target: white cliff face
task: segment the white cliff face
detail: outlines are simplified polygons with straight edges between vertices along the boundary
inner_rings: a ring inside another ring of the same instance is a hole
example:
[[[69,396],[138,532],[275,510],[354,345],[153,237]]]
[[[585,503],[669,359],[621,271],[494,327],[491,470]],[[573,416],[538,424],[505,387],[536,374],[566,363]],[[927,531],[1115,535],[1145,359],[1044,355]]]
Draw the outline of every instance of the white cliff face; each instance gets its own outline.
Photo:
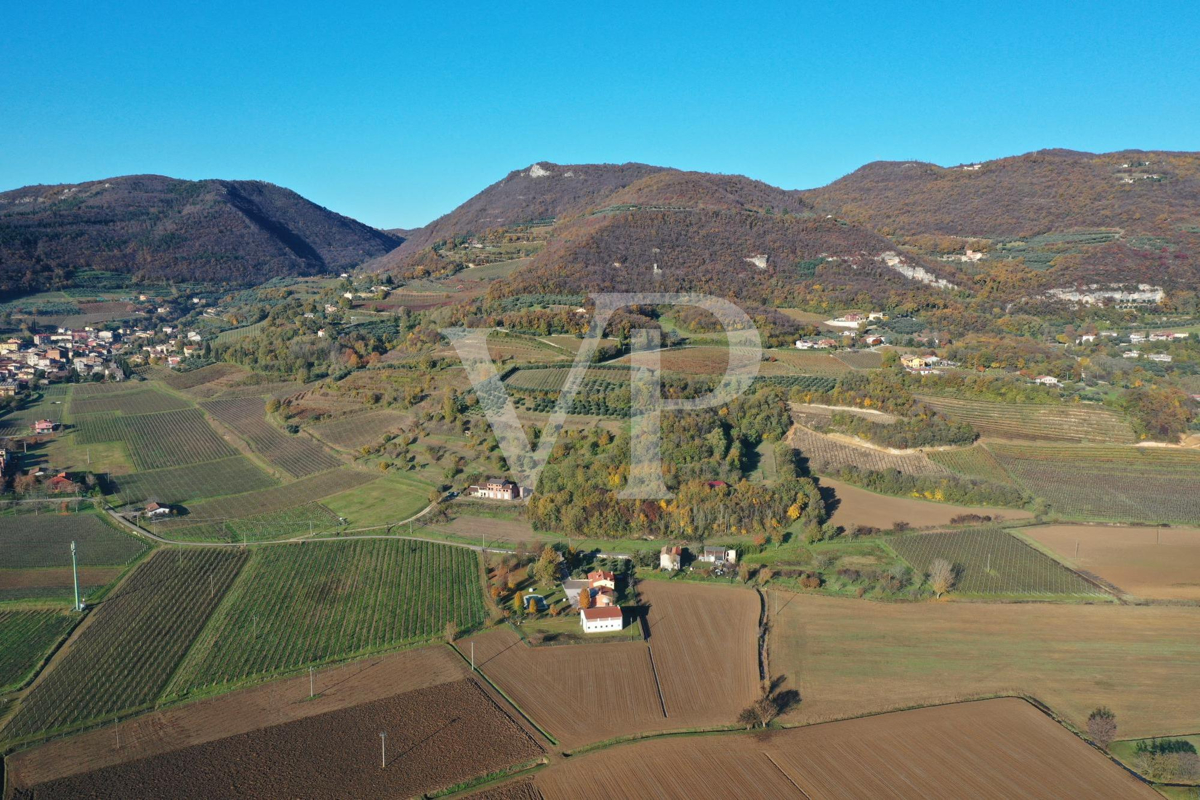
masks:
[[[535,163],[531,167],[527,173],[530,178],[538,178],[551,176],[553,173],[546,169]]]
[[[764,254],[759,254],[753,256],[747,257],[743,260],[752,264],[759,269],[766,269],[767,265],[768,255]]]
[[[944,279],[939,278],[928,271],[924,267],[911,265],[906,262],[903,257],[891,251],[887,251],[880,254],[877,258],[882,261],[890,268],[910,279],[938,288],[948,290],[957,289],[955,285]]]
[[[1068,302],[1086,305],[1094,305],[1109,299],[1117,303],[1157,304],[1165,298],[1165,292],[1161,287],[1148,284],[1137,284],[1136,289],[1122,284],[1092,284],[1081,287],[1051,289],[1045,294],[1052,298]]]

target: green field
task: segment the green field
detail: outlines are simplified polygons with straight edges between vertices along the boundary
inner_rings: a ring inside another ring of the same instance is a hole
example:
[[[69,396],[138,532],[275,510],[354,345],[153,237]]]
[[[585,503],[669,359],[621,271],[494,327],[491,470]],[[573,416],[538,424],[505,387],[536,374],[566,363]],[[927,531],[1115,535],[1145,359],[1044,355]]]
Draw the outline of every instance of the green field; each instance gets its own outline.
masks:
[[[58,611],[0,611],[0,670],[0,694],[19,687],[25,683],[50,650],[65,636],[75,623],[73,617]]]
[[[992,402],[920,395],[918,399],[956,421],[968,423],[984,436],[1002,439],[1111,444],[1134,442],[1134,436],[1128,422],[1121,416],[1105,409],[1083,405],[1045,405]]]
[[[72,514],[7,514],[0,516],[0,567],[7,569],[31,569],[70,566],[70,543],[76,542],[79,567],[122,566],[130,563],[148,549],[146,543],[107,524],[98,512],[81,512]]]
[[[187,408],[179,410],[131,416],[119,416],[108,414],[89,414],[79,420],[76,435],[76,444],[83,445],[94,443],[125,441],[138,470],[150,470],[211,461],[236,455],[232,447],[219,437],[197,409]]]
[[[411,517],[418,513],[429,504],[429,494],[433,486],[428,482],[409,476],[390,473],[382,478],[324,499],[323,504],[348,520],[351,528],[359,528],[393,524]]]
[[[43,393],[40,397],[25,401],[17,408],[4,415],[0,420],[0,437],[26,436],[32,434],[32,425],[36,420],[49,419],[60,424],[63,420],[65,406],[64,399],[65,395]]]
[[[927,573],[932,562],[939,558],[948,561],[955,569],[957,576],[954,593],[968,595],[1108,597],[1104,592],[1058,562],[1002,530],[996,528],[945,533],[919,534],[897,538],[889,542],[893,549],[920,573]]]
[[[206,549],[194,551],[160,551],[138,568],[119,590],[94,611],[96,618],[87,621],[60,662],[22,700],[19,709],[0,732],[0,740],[18,740],[44,732],[62,730],[141,709],[155,701],[246,559],[246,555],[233,549]]]
[[[265,402],[257,396],[214,400],[202,403],[202,407],[245,439],[253,449],[273,464],[295,477],[303,477],[338,467],[342,462],[306,435],[290,435],[277,428],[266,419]]]
[[[115,505],[154,500],[163,503],[181,503],[188,500],[241,493],[263,489],[277,485],[278,481],[266,474],[245,456],[236,455],[211,462],[112,476],[115,497],[110,501]]]
[[[339,660],[367,652],[441,637],[448,620],[464,630],[482,623],[485,614],[477,554],[464,548],[404,540],[357,540],[342,542],[313,542],[263,548],[256,551],[171,684],[169,695],[183,695],[255,677],[287,672],[307,665]]]
[[[1117,521],[1191,523],[1200,522],[1200,452],[1156,447],[988,444],[988,448],[1009,474],[1029,493],[1050,503],[1054,511],[1066,517]]]

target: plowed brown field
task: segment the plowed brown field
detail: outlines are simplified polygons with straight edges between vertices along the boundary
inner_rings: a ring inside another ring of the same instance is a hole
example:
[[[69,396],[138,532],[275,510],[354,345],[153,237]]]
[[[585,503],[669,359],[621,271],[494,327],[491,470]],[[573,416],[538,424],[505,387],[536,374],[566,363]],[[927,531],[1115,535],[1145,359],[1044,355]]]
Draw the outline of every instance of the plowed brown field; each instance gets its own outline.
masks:
[[[1053,552],[1073,568],[1093,574],[1116,587],[1123,593],[1143,599],[1182,600],[1200,601],[1200,528],[1166,528],[1054,525],[1026,529],[1021,533]]]
[[[758,697],[760,690],[757,652],[759,600],[755,592],[740,588],[647,580],[639,583],[639,592],[649,607],[650,644],[671,727],[733,723],[741,711]]]
[[[9,756],[7,764],[14,783],[30,786],[132,760],[145,758],[236,735],[317,715],[464,678],[468,674],[460,658],[444,646],[433,646],[374,658],[315,673],[313,685],[318,697],[309,700],[309,676],[275,682],[217,697],[139,716],[118,725],[47,743]]]
[[[935,800],[964,798],[1023,798],[1051,800],[1066,797],[1155,799],[1158,795],[1023,700],[1003,699],[901,712],[783,731],[663,739],[607,749],[561,762],[537,774],[533,785],[549,800],[595,797],[619,798],[672,797],[806,798],[810,800],[857,798],[880,800],[920,797]]]
[[[339,797],[411,796],[534,759],[542,754],[542,748],[472,679],[464,679],[199,745],[15,791],[15,798],[89,798]],[[381,732],[386,733],[386,765],[383,760]]]
[[[1192,732],[1200,715],[1200,643],[1200,609],[1193,607],[1064,604],[878,603],[852,599],[772,592],[771,603],[779,606],[770,633],[771,672],[787,675],[804,700],[787,718],[796,722],[818,722],[914,706],[958,701],[999,694],[1030,694],[1082,729],[1091,710],[1102,705],[1112,707],[1118,718],[1122,737],[1148,737]]]
[[[664,728],[666,723],[652,673],[648,648],[641,642],[529,647],[511,630],[495,630],[458,645],[461,651],[470,654],[470,642],[474,641],[476,666],[527,714],[568,749],[631,732]]]

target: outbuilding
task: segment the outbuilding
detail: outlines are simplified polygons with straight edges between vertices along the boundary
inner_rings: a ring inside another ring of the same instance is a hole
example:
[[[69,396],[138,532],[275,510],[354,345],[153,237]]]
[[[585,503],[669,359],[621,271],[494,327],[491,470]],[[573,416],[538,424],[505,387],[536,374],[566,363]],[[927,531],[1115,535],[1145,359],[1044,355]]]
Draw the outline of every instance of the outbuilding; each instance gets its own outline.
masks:
[[[620,631],[623,626],[623,613],[621,608],[616,606],[580,609],[582,627],[585,633],[594,633]]]

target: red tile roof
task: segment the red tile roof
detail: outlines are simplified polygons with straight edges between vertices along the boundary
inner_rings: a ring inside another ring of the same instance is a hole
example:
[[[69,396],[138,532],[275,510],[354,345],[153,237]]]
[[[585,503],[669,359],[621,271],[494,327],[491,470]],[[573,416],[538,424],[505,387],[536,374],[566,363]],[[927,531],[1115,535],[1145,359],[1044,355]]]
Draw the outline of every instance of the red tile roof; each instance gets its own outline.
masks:
[[[589,608],[580,610],[585,619],[590,621],[621,618],[623,614],[621,607],[612,606],[612,607]]]

